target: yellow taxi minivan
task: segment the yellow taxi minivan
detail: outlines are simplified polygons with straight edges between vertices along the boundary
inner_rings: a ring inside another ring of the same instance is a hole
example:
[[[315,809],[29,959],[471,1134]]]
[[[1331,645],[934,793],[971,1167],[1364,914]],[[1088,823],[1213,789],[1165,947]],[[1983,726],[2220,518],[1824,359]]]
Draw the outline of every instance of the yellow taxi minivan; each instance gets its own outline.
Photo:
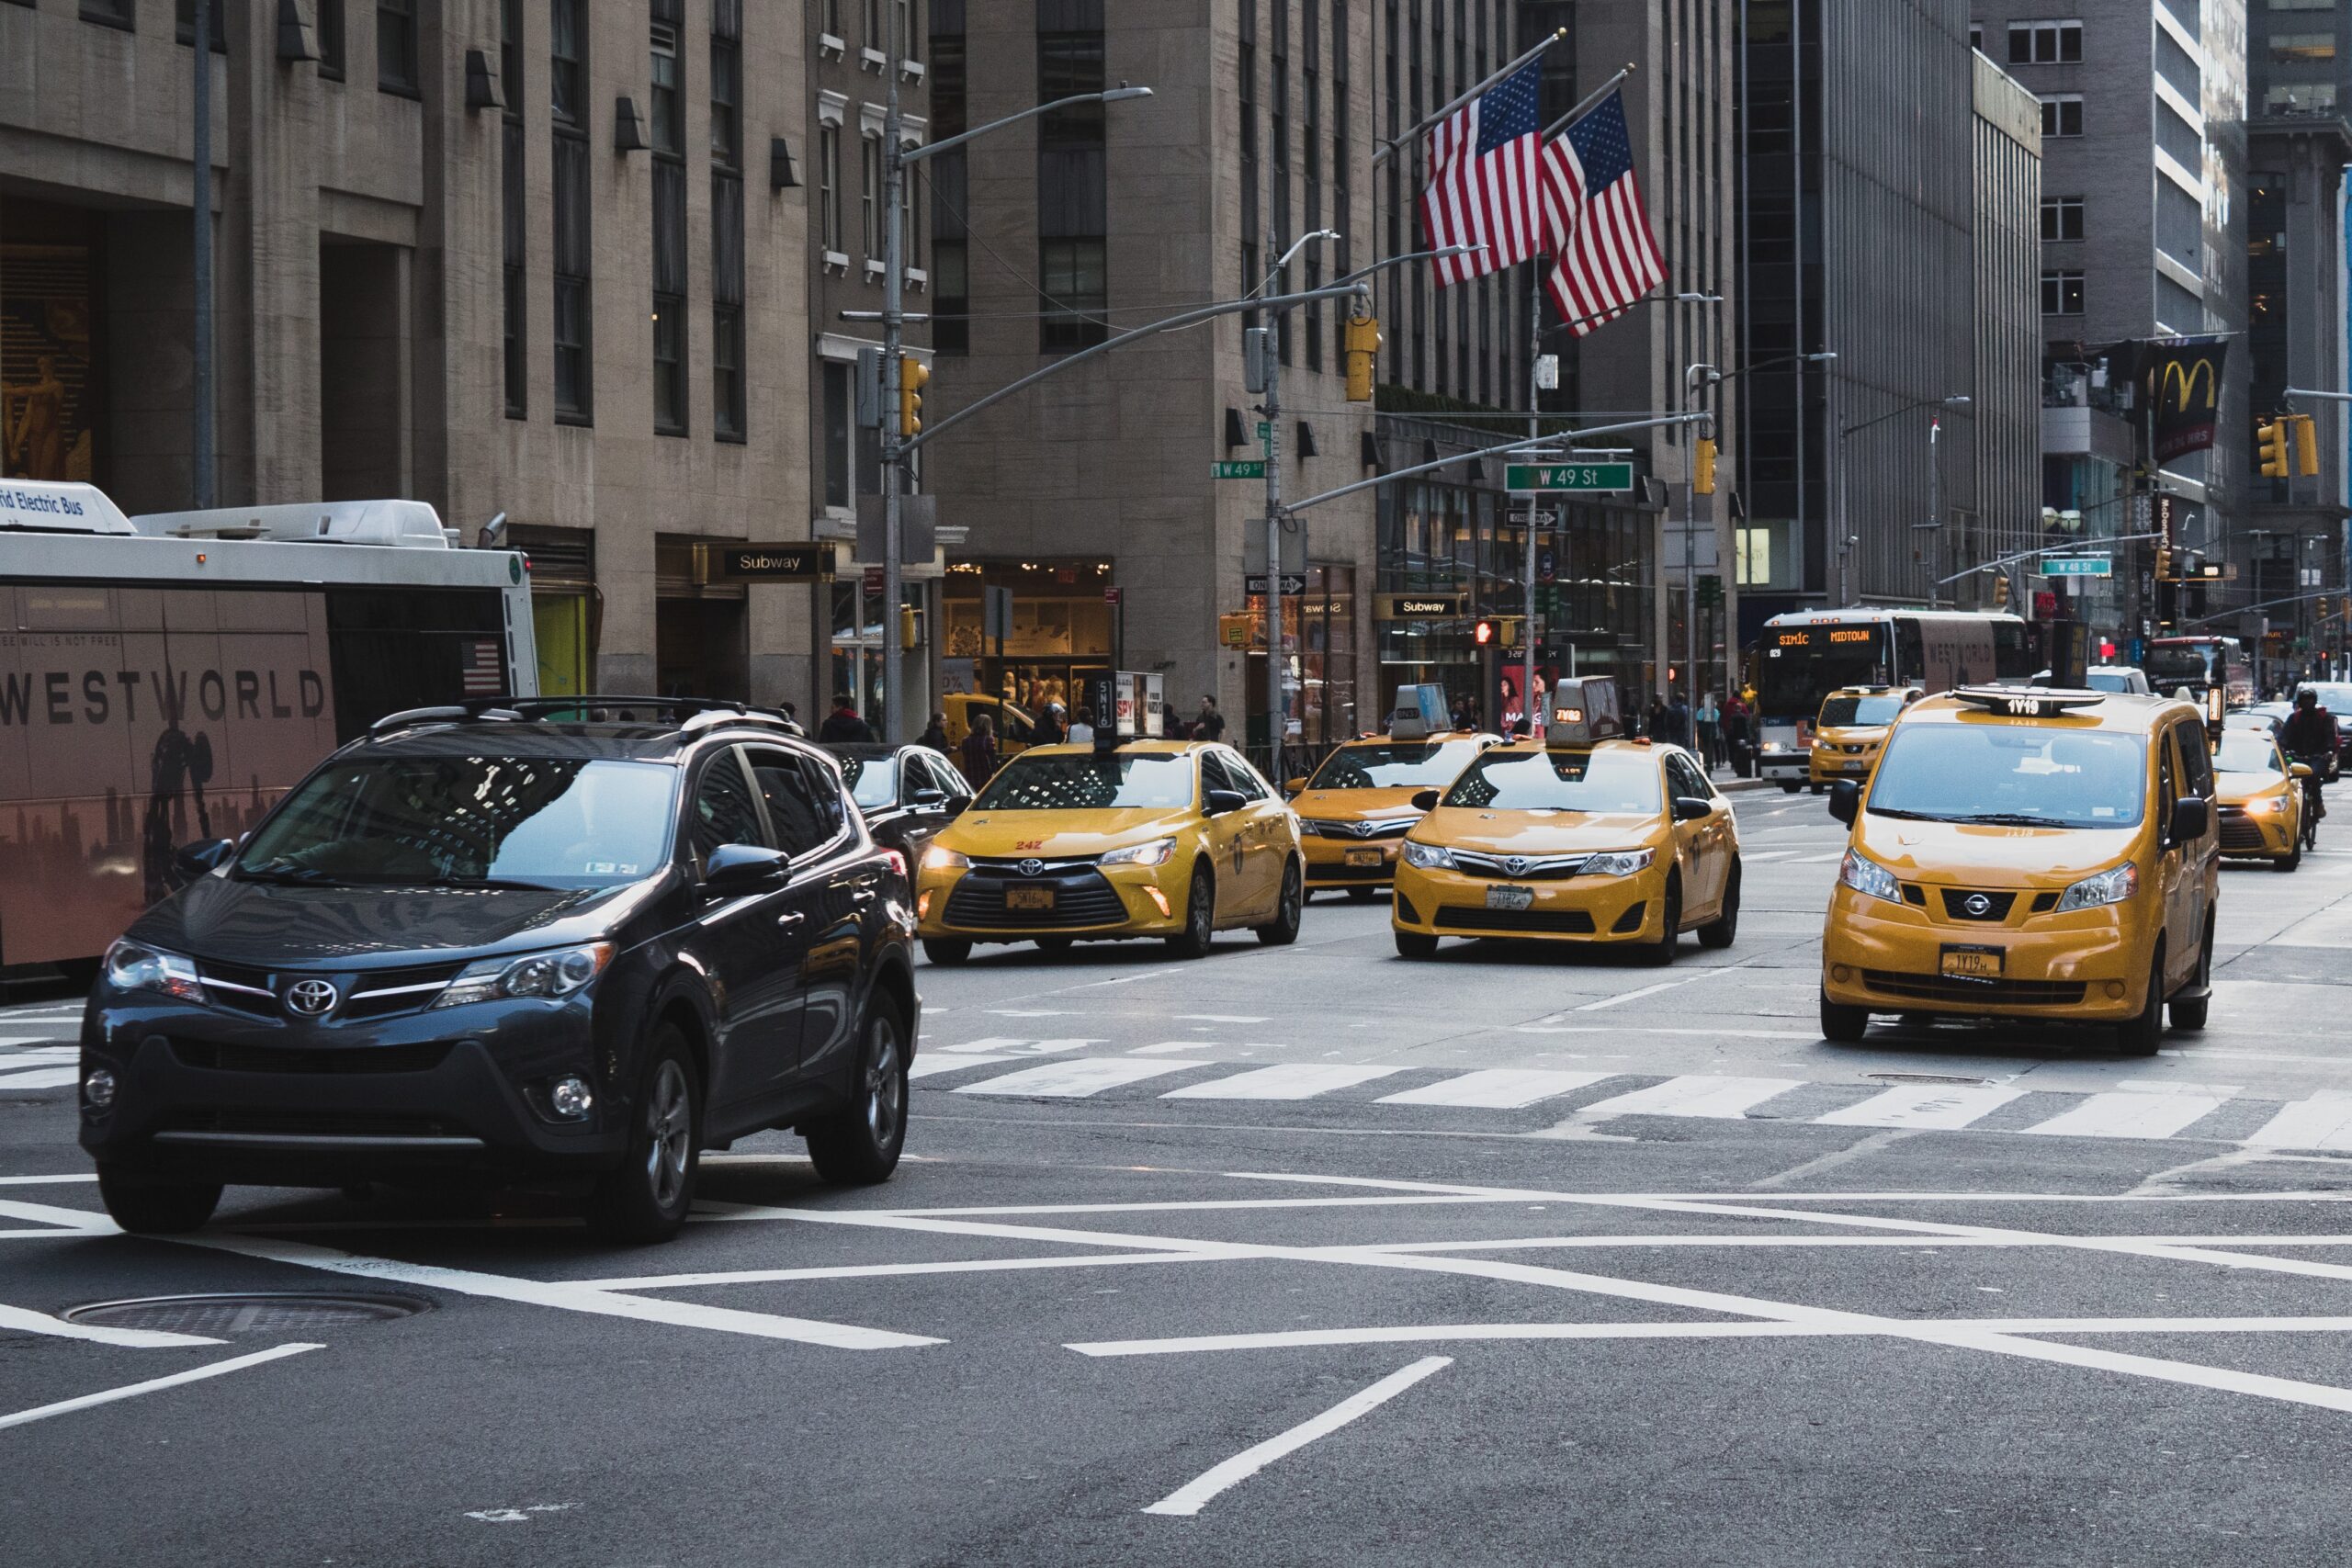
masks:
[[[1531,939],[1616,945],[1658,964],[1671,962],[1681,933],[1694,931],[1708,948],[1728,947],[1737,933],[1741,877],[1736,825],[1730,808],[1687,750],[1642,739],[1585,738],[1583,726],[1555,723],[1543,742],[1515,742],[1479,752],[1446,790],[1422,795],[1429,813],[1405,838],[1396,873],[1392,921],[1396,948],[1403,958],[1430,957],[1442,937]]]
[[[1347,741],[1328,755],[1311,776],[1288,781],[1303,837],[1306,891],[1345,890],[1352,898],[1368,899],[1393,882],[1396,860],[1404,836],[1425,814],[1413,801],[1421,791],[1447,787],[1478,752],[1500,743],[1499,736],[1456,731],[1415,738],[1399,734]]]
[[[1305,867],[1295,815],[1250,763],[1227,746],[1207,742],[1146,739],[1033,748],[1010,760],[924,851],[916,877],[917,919],[925,953],[936,964],[962,964],[977,943],[1034,942],[1044,951],[1061,951],[1076,941],[1160,937],[1179,957],[1203,956],[1218,930],[1248,929],[1271,946],[1296,941],[1305,900]]]
[[[1815,720],[1808,766],[1809,780],[1815,793],[1824,792],[1839,778],[1866,778],[1876,763],[1891,725],[1905,706],[1924,694],[1918,689],[1883,686],[1855,686],[1840,689],[1825,699]]]
[[[1843,780],[1832,789],[1830,809],[1851,831],[1826,918],[1820,1004],[1822,1033],[1834,1043],[1860,1042],[1872,1014],[1951,1015],[2111,1025],[2125,1055],[2151,1055],[2158,1047],[2167,1004],[2174,1028],[2199,1030],[2206,1021],[2219,872],[2212,761],[2202,716],[2184,701],[2138,695],[1987,686],[1963,689],[1912,705],[1897,718],[1868,786]]]
[[[2292,873],[2301,860],[2305,782],[2312,771],[2308,764],[2289,761],[2268,730],[2225,729],[2214,750],[2220,853],[2225,857],[2266,859],[2277,872]]]

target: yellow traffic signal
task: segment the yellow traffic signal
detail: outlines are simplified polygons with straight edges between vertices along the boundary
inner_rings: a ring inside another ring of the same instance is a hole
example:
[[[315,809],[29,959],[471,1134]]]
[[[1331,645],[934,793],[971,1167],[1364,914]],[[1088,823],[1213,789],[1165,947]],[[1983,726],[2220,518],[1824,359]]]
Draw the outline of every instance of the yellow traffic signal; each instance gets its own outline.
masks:
[[[2260,475],[2268,478],[2285,478],[2290,474],[2286,422],[2282,419],[2266,419],[2257,423],[2257,450]]]
[[[1994,586],[1994,602],[1996,607],[2005,607],[2008,604],[2010,596],[2010,583],[2007,574],[1996,576]]]
[[[2160,543],[2155,549],[2154,558],[2155,562],[2154,572],[2155,578],[2160,581],[2169,581],[2173,574],[2172,550],[2169,545]]]
[[[1713,495],[1716,489],[1717,443],[1710,438],[1702,438],[1695,443],[1693,460],[1693,493],[1701,495]]]
[[[919,625],[917,613],[912,606],[901,606],[899,614],[900,646],[903,650],[912,650],[919,647]]]
[[[899,382],[899,434],[902,439],[919,434],[922,428],[920,415],[922,402],[922,392],[931,379],[932,373],[929,367],[911,356],[903,356],[900,361]]]
[[[1347,401],[1363,402],[1373,400],[1376,355],[1384,343],[1376,318],[1366,316],[1349,319],[1343,323],[1343,345]]]
[[[2315,420],[2312,415],[2297,415],[2292,417],[2293,434],[2297,472],[2303,477],[2316,477],[2320,472],[2319,453]]]

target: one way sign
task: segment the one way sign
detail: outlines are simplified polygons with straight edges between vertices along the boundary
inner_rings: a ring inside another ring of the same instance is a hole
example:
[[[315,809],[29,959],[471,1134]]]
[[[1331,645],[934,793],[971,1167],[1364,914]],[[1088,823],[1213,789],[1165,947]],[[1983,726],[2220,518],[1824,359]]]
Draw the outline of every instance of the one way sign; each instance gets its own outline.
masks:
[[[1306,576],[1302,573],[1283,573],[1281,577],[1281,594],[1285,597],[1302,597],[1306,591]],[[1263,596],[1267,591],[1268,576],[1264,573],[1245,574],[1245,594]]]

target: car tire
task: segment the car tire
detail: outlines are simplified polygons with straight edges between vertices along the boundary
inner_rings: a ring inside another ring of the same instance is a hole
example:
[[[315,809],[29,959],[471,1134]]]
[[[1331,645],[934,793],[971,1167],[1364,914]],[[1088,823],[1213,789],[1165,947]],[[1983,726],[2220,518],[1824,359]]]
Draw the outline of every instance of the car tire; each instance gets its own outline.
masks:
[[[2201,993],[2193,998],[2177,997],[2167,1004],[2167,1018],[2171,1028],[2185,1032],[2199,1032],[2206,1027],[2210,1010],[2210,991],[2214,931],[2213,919],[2210,915],[2201,942],[2198,967],[2189,983],[2189,987]]]
[[[2163,955],[2160,951],[2151,969],[2144,1005],[2139,1015],[2128,1022],[2116,1026],[2116,1044],[2119,1055],[2127,1057],[2153,1057],[2157,1054],[2162,1038],[2165,1012],[2163,995]]]
[[[1656,966],[1670,965],[1675,958],[1680,934],[1679,925],[1682,910],[1681,890],[1678,880],[1670,876],[1666,887],[1661,912],[1661,936],[1643,951],[1643,961]]]
[[[1253,932],[1261,944],[1277,947],[1294,944],[1300,934],[1305,899],[1303,872],[1298,863],[1293,860],[1285,869],[1275,918],[1266,924],[1253,928]]]
[[[1717,919],[1700,928],[1696,933],[1702,947],[1717,950],[1732,947],[1736,936],[1740,904],[1742,872],[1738,862],[1735,859]]]
[[[1421,960],[1432,957],[1437,953],[1440,939],[1436,936],[1392,927],[1396,949],[1399,957],[1409,960]]]
[[[958,966],[967,963],[971,955],[974,944],[968,940],[940,938],[927,938],[922,941],[922,950],[930,964],[944,967]]]
[[[629,1107],[627,1140],[621,1164],[599,1178],[591,1191],[585,1215],[592,1232],[608,1242],[642,1246],[673,1239],[683,1226],[691,1207],[699,1161],[702,1112],[700,1077],[684,1036],[675,1025],[664,1022],[650,1034],[638,1092]]]
[[[1821,1032],[1825,1039],[1832,1043],[1848,1044],[1860,1043],[1866,1035],[1870,1016],[1868,1010],[1834,1002],[1824,992],[1819,1000],[1819,1020]]]
[[[805,1136],[809,1156],[820,1179],[836,1186],[871,1185],[888,1179],[899,1161],[906,1134],[909,1071],[905,1024],[895,998],[878,990],[870,1003],[864,1027],[852,1103],[837,1115],[809,1126]]]
[[[1784,794],[1792,795],[1798,794],[1802,786],[1800,783],[1784,781],[1781,783],[1780,787]]]
[[[2273,859],[2271,868],[2279,873],[2292,873],[2299,869],[2304,852],[2300,829],[2290,841],[2290,849],[2285,856]]]
[[[98,1192],[108,1215],[125,1232],[145,1235],[175,1235],[192,1232],[201,1227],[214,1213],[224,1189],[221,1183],[160,1179],[107,1160],[97,1164]]]
[[[1188,960],[1207,956],[1212,947],[1215,927],[1215,880],[1205,863],[1196,865],[1187,892],[1184,931],[1165,940],[1172,955]]]
[[[1350,901],[1355,903],[1370,903],[1377,897],[1381,890],[1375,887],[1352,887],[1347,890],[1347,896]]]

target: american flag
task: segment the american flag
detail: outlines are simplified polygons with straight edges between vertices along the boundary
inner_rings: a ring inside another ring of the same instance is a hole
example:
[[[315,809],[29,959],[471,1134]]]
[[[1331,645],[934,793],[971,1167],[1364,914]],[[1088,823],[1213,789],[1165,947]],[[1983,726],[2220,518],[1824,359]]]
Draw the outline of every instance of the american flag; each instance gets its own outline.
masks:
[[[1542,197],[1548,249],[1556,258],[1546,285],[1561,318],[1580,336],[1621,314],[1666,280],[1666,270],[1653,237],[1633,162],[1621,93],[1612,93],[1542,150]]]
[[[1538,114],[1540,63],[1532,62],[1438,124],[1429,134],[1428,153],[1431,179],[1420,200],[1430,248],[1485,245],[1485,250],[1436,260],[1435,270],[1440,288],[1534,258],[1543,247],[1542,212],[1536,195],[1541,133]]]
[[[461,691],[465,696],[487,696],[502,694],[506,684],[500,641],[493,639],[474,639],[469,644],[461,673]]]

